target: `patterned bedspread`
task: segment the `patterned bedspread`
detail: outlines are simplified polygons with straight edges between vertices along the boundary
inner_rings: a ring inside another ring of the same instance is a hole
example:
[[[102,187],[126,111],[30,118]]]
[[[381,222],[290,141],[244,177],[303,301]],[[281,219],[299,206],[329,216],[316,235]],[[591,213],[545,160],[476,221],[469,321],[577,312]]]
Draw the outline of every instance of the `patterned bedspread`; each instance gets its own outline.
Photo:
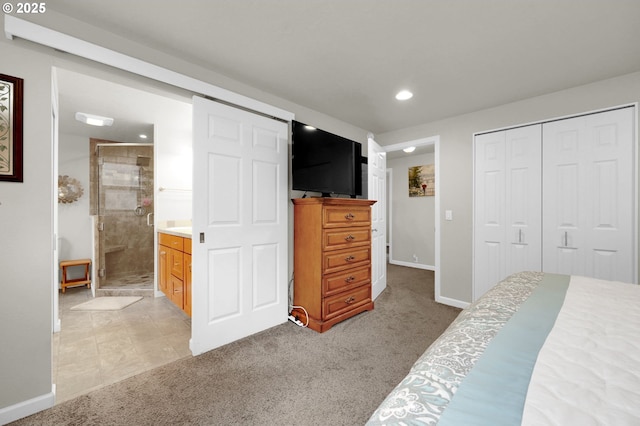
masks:
[[[511,276],[499,283],[484,296],[464,310],[442,335],[435,341],[415,363],[406,377],[387,397],[370,418],[368,425],[434,425],[453,396],[461,382],[474,365],[492,339],[529,296],[545,275],[539,272],[522,272]]]

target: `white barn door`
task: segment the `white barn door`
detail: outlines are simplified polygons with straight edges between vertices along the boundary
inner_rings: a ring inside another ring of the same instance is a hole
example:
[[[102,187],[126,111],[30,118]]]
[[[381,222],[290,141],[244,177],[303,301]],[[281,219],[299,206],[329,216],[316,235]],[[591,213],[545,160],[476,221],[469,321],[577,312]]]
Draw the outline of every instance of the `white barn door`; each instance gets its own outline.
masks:
[[[386,153],[372,138],[368,138],[368,190],[367,199],[378,201],[372,205],[372,237],[372,269],[371,273],[372,281],[372,299],[375,300],[382,292],[386,287],[387,276],[386,275],[387,268],[386,249],[386,202]]]
[[[196,355],[287,321],[287,258],[287,204],[288,124],[195,96],[193,100],[194,161],[193,196],[193,244],[192,327],[191,352]]]

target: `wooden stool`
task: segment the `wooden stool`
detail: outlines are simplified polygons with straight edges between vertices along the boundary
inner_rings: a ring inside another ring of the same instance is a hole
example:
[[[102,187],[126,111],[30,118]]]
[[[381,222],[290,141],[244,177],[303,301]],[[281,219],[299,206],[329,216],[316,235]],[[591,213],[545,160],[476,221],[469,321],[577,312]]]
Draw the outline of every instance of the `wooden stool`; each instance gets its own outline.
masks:
[[[90,269],[91,259],[81,259],[77,260],[69,260],[60,262],[60,266],[62,270],[62,278],[61,285],[62,293],[65,293],[66,287],[84,285],[86,284],[87,288],[90,288],[91,284],[90,273]],[[84,266],[85,270],[84,273],[84,277],[75,279],[68,279],[67,273],[69,267]]]

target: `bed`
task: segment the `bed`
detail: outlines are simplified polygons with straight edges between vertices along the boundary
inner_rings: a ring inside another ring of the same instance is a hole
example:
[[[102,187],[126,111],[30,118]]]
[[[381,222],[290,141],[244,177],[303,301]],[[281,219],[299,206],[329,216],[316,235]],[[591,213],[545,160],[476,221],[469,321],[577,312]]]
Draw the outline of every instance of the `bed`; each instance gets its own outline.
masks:
[[[640,286],[583,277],[533,272],[521,272],[508,277],[463,311],[449,327],[425,352],[416,362],[407,375],[386,398],[369,419],[368,425],[607,425],[640,425]]]

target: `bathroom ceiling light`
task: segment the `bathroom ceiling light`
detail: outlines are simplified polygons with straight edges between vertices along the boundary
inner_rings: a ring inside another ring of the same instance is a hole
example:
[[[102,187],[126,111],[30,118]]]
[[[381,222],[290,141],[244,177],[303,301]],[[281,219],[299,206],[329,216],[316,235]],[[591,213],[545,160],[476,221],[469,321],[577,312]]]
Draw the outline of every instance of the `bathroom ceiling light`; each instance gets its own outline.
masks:
[[[111,126],[115,120],[113,118],[100,116],[95,115],[81,112],[77,112],[75,116],[76,120],[90,125],[97,126]]]
[[[398,100],[407,100],[413,97],[413,93],[407,90],[403,90],[399,92],[398,92],[395,97]]]
[[[413,145],[412,147],[408,147],[403,149],[404,152],[406,153],[410,153],[414,151],[415,151],[416,148]]]

